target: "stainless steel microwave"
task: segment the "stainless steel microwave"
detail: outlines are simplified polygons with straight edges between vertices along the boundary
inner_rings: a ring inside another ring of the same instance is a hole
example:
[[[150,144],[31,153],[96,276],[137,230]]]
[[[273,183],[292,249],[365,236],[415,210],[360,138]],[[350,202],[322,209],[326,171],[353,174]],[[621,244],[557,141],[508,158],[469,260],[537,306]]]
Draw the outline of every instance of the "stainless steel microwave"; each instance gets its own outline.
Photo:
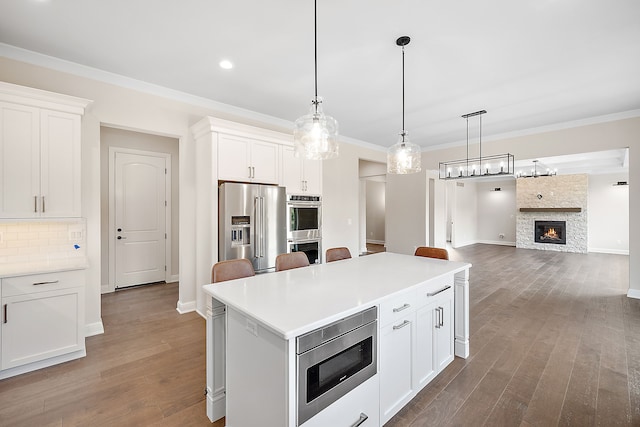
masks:
[[[290,241],[307,240],[305,241],[321,238],[322,218],[322,213],[321,200],[320,196],[296,195],[289,195],[287,201],[287,239]]]

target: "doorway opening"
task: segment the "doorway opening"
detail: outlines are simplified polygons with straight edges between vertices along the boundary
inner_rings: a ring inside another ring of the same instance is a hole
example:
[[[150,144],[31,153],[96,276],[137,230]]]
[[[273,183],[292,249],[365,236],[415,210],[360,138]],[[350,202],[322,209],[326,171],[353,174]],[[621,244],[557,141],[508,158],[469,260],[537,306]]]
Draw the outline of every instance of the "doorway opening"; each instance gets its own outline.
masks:
[[[360,254],[362,255],[385,251],[385,232],[386,224],[385,220],[386,180],[386,164],[384,163],[370,161],[359,159],[360,192]]]
[[[103,126],[101,130],[101,237],[102,293],[147,284],[173,282],[178,280],[178,244],[179,240],[178,223],[178,139]]]

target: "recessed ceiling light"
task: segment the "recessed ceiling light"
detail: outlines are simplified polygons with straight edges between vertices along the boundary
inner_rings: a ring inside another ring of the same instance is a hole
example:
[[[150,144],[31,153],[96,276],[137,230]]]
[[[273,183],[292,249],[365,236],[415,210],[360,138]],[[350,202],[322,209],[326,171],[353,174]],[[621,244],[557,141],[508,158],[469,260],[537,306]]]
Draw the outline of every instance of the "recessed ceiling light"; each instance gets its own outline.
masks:
[[[224,69],[232,69],[233,67],[233,65],[231,61],[227,60],[222,60],[221,62],[220,60],[219,66]]]

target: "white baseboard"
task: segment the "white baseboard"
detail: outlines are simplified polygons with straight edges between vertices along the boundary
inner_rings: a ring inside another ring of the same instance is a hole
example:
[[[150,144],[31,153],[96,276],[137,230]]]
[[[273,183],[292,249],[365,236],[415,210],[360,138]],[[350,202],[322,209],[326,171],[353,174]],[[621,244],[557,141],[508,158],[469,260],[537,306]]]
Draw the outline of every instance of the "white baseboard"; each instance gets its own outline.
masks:
[[[196,301],[192,301],[184,303],[180,301],[178,301],[176,310],[181,314],[184,314],[189,312],[196,311]]]
[[[384,245],[385,243],[385,241],[379,240],[368,239],[367,238],[366,243],[377,244]]]
[[[628,291],[627,295],[629,298],[640,299],[640,289],[631,289],[631,287]]]
[[[589,247],[587,252],[599,253],[612,254],[625,255],[629,255],[629,250],[623,250],[604,248],[593,248]]]
[[[104,333],[104,327],[101,319],[100,321],[85,325],[85,337],[87,337],[102,334]]]
[[[492,240],[480,240],[475,243],[487,244],[496,245],[512,246],[516,247],[516,242],[507,241],[501,240],[496,241]]]
[[[0,380],[18,375],[40,369],[77,359],[86,356],[86,350],[84,347],[83,349],[70,353],[45,359],[20,366],[0,371]]]
[[[179,274],[174,274],[169,277],[168,283],[178,282],[179,280]]]
[[[199,314],[202,318],[206,319],[206,314],[202,312],[198,309],[195,310],[197,314]]]

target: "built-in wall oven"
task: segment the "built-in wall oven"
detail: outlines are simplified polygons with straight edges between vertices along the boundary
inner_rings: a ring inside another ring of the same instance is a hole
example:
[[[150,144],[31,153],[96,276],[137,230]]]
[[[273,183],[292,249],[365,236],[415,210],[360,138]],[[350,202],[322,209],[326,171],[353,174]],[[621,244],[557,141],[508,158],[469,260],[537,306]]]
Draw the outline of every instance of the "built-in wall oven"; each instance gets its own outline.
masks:
[[[377,306],[365,310],[298,337],[296,341],[297,365],[297,394],[298,398],[297,425],[300,425],[377,373]]]
[[[321,239],[321,227],[322,223],[321,218],[321,200],[320,196],[299,195],[289,195],[287,198],[287,207],[288,221],[287,237],[290,241],[303,240]]]
[[[288,246],[288,252],[303,252],[306,254],[310,264],[317,264],[321,263],[322,248],[321,239],[314,239],[310,240],[296,240],[298,241],[290,240],[287,242]]]

